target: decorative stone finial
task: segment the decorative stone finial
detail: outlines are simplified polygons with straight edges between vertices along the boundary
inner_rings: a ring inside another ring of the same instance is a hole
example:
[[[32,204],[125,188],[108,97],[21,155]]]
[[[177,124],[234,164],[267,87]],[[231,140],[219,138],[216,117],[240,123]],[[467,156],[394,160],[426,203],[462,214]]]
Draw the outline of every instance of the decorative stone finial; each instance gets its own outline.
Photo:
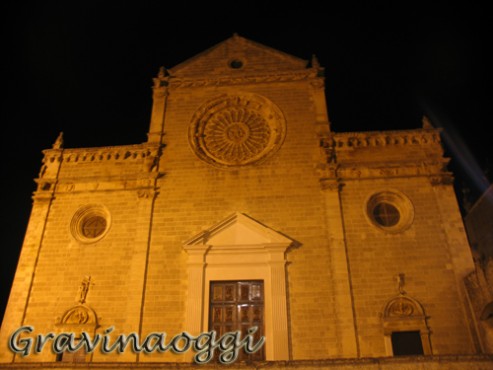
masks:
[[[159,78],[163,78],[169,75],[168,74],[168,73],[165,67],[163,66],[162,65],[159,69],[158,76]]]
[[[84,304],[86,300],[87,296],[91,283],[91,276],[85,276],[80,285],[78,293],[77,300],[80,304]]]
[[[434,128],[429,119],[426,115],[423,115],[422,120],[422,128],[425,129],[432,129]]]
[[[316,76],[319,77],[324,77],[324,69],[320,64],[315,54],[312,55],[311,64],[311,68],[316,72]],[[323,87],[323,81],[319,79],[318,84],[319,86],[316,87]]]
[[[59,149],[63,148],[63,132],[60,132],[60,133],[57,138],[52,147],[54,149]]]
[[[321,69],[320,63],[319,63],[318,59],[315,54],[312,54],[311,64],[312,68],[319,69]]]
[[[404,290],[405,278],[405,274],[403,273],[399,273],[396,277],[398,287],[397,287],[399,294],[403,295],[407,293]]]
[[[337,163],[336,146],[336,144],[332,134],[328,133],[330,134],[325,137],[320,139],[320,146],[323,150],[325,154],[326,158],[328,164],[333,164]]]

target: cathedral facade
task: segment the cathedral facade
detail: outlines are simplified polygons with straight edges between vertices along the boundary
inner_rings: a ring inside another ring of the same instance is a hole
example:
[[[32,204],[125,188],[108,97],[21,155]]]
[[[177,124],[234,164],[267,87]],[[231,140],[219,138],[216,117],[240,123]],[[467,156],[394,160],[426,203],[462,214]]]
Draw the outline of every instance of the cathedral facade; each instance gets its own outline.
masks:
[[[145,368],[167,367],[169,363],[193,364],[194,350],[181,354],[124,350],[104,354],[102,350],[55,353],[50,342],[37,354],[33,347],[36,334],[73,333],[78,341],[83,333],[111,338],[136,333],[140,339],[157,332],[166,332],[169,339],[183,331],[195,336],[214,330],[220,335],[237,331],[258,343],[264,336],[265,342],[255,354],[240,353],[241,366],[268,361],[273,366],[322,367],[338,360],[341,367],[385,366],[391,368],[452,363],[482,369],[491,358],[480,355],[482,346],[465,289],[464,278],[475,269],[440,141],[440,132],[425,118],[421,129],[392,131],[335,133],[331,128],[326,107],[323,71],[315,58],[310,63],[235,35],[231,38],[169,70],[162,69],[154,80],[152,113],[147,143],[133,145],[76,149],[64,148],[62,136],[45,152],[26,235],[0,335],[0,368],[47,364],[50,368],[83,361],[93,368],[133,364]],[[33,338],[31,352],[24,356],[21,352],[22,338]],[[14,336],[18,328],[33,328]]]

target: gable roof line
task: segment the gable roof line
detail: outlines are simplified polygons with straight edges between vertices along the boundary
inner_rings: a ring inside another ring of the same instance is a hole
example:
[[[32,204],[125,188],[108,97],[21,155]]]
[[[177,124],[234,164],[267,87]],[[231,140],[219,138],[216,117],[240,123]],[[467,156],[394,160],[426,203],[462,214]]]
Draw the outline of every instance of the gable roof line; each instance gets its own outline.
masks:
[[[305,68],[308,65],[309,61],[273,48],[268,46],[246,38],[238,35],[235,33],[234,35],[193,56],[174,66],[168,69],[169,73],[172,75],[181,69],[185,67],[196,60],[210,53],[222,45],[232,41],[230,40],[240,39],[244,42],[248,43],[256,47],[262,48],[270,53],[279,54],[294,61],[296,63],[303,64]]]
[[[303,63],[305,69],[309,62],[309,60],[303,59],[280,50],[273,48],[269,46],[241,36],[237,35],[225,40],[226,41],[227,41],[234,38],[235,37],[241,38],[242,39],[248,43],[252,44],[255,46],[265,49],[271,53],[280,54],[296,62],[297,63]]]

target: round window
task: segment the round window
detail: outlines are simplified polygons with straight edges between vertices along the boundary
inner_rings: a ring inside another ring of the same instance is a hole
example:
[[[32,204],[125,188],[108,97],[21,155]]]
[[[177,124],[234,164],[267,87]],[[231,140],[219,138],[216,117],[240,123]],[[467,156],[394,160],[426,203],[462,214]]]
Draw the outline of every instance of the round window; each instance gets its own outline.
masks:
[[[92,243],[98,241],[105,236],[109,228],[110,220],[109,212],[103,206],[97,205],[89,205],[80,208],[73,217],[70,226],[71,232],[75,239],[84,243]]]
[[[393,205],[389,203],[385,202],[381,202],[376,205],[373,209],[373,217],[376,222],[380,225],[385,227],[389,227],[394,226],[398,223],[400,218],[400,214],[397,208]]]
[[[103,234],[106,229],[107,223],[105,218],[98,215],[88,217],[82,221],[81,228],[82,235],[88,238],[95,238]]]
[[[230,68],[235,69],[241,69],[243,66],[243,61],[238,59],[233,59],[235,60],[231,60],[229,63]]]
[[[399,192],[389,191],[385,191],[374,194],[370,197],[366,204],[366,215],[371,224],[382,230],[389,232],[399,232],[408,228],[412,223],[414,216],[414,210],[411,202],[406,196]]]

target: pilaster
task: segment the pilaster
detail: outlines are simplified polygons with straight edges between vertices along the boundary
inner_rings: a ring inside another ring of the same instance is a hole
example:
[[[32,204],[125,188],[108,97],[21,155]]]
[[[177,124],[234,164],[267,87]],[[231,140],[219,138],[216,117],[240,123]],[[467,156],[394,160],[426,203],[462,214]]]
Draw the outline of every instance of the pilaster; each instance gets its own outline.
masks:
[[[321,184],[324,196],[328,238],[328,248],[330,249],[331,261],[331,267],[333,282],[335,310],[337,315],[336,322],[337,337],[339,338],[339,349],[341,357],[359,357],[357,337],[357,330],[353,300],[349,260],[347,253],[346,242],[344,227],[344,216],[341,203],[340,194],[343,185],[336,180],[338,179],[326,178],[321,180]]]

